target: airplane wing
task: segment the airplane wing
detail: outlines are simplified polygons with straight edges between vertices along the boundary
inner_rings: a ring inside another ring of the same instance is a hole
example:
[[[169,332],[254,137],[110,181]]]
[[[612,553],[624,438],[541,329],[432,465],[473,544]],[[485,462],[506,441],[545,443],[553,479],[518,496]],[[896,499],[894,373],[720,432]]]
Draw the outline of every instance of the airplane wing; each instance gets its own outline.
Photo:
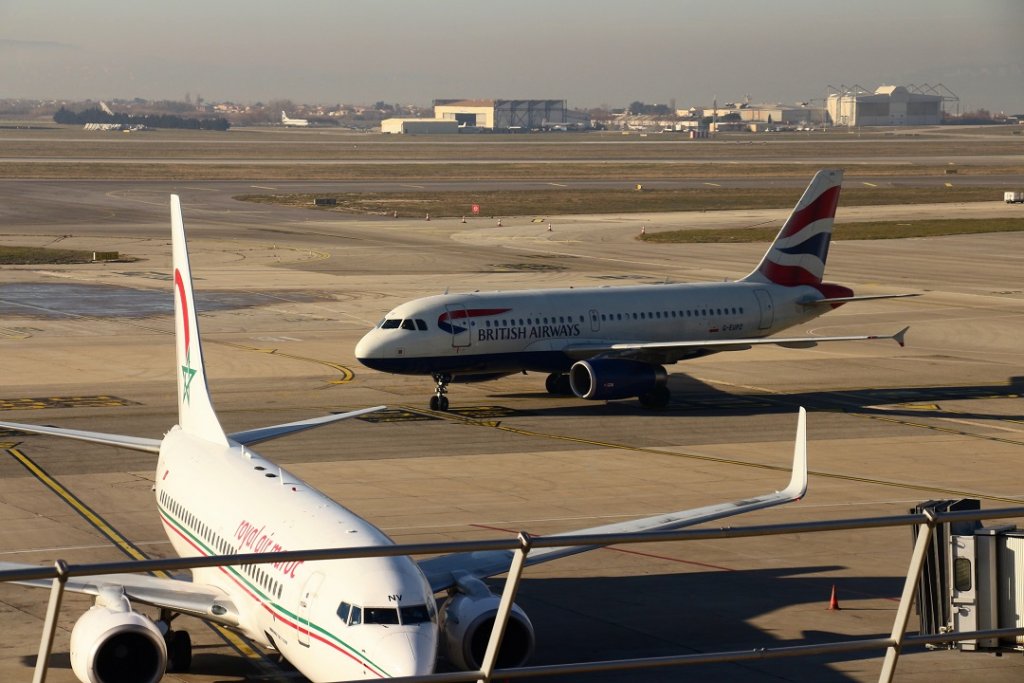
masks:
[[[820,337],[774,337],[735,339],[665,342],[630,342],[599,344],[578,344],[567,346],[562,351],[572,359],[585,360],[599,356],[609,358],[629,358],[648,362],[665,364],[718,352],[745,350],[757,345],[771,344],[791,348],[810,348],[820,343],[846,341],[885,340],[895,340],[901,347],[905,345],[905,336],[909,326],[892,335],[859,335]]]
[[[387,406],[379,406],[309,419],[278,425],[229,434],[227,438],[242,445],[250,445],[260,443],[284,436],[334,422],[385,409]]]
[[[211,586],[199,586],[190,581],[126,573],[68,578],[64,590],[96,596],[103,587],[110,586],[122,588],[126,597],[137,602],[196,617],[227,626],[238,626],[239,618],[237,608],[225,593]],[[52,582],[49,578],[10,582],[22,585],[50,589]],[[0,562],[0,572],[11,570],[36,569],[37,565]]]
[[[606,525],[570,532],[575,535],[640,532],[677,529],[799,500],[806,493],[807,483],[806,410],[800,408],[794,449],[793,468],[789,483],[785,489],[756,497]],[[433,590],[439,592],[451,587],[464,577],[484,578],[503,573],[508,570],[512,557],[512,551],[483,551],[431,557],[419,562]],[[534,565],[591,550],[599,546],[545,548],[536,550],[527,555],[526,566]]]
[[[146,438],[69,429],[9,422],[0,422],[0,427],[11,429],[22,432],[49,435],[107,445],[145,452],[159,453],[161,440]]]

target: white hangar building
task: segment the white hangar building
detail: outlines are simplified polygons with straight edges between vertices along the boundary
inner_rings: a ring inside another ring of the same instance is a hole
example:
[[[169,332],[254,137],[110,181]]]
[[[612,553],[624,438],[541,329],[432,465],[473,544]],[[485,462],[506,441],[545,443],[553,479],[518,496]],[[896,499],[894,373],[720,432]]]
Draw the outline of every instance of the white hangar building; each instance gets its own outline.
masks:
[[[910,125],[936,125],[941,123],[943,118],[943,103],[946,98],[942,95],[912,92],[903,86],[880,86],[872,94],[858,88],[831,94],[827,100],[827,109],[834,126],[887,126]]]
[[[436,119],[457,121],[460,126],[500,131],[515,130],[533,130],[558,126],[579,125],[584,122],[576,120],[575,112],[568,112],[565,100],[494,100],[434,100],[434,114]]]

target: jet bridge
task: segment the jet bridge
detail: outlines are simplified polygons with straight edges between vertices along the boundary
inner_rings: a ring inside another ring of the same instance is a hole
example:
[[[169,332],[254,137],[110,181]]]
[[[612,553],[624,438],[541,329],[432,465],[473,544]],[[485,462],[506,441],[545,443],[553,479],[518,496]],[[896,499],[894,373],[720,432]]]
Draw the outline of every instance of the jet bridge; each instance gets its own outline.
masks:
[[[918,586],[917,601],[922,635],[1024,627],[1024,531],[1013,524],[986,527],[977,522],[961,522],[936,526]],[[996,653],[1024,651],[1024,635],[1002,638],[986,638],[951,642],[945,646],[963,651]],[[972,510],[980,510],[980,501],[973,499],[930,501],[914,508],[914,512]]]

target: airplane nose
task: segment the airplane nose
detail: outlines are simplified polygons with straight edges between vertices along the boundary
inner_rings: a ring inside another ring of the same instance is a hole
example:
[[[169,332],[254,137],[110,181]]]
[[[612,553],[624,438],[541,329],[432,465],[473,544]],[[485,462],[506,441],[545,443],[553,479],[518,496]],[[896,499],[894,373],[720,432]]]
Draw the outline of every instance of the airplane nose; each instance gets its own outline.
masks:
[[[437,640],[428,633],[420,631],[404,631],[384,636],[373,648],[373,661],[379,662],[390,676],[403,676],[420,675],[432,673],[435,665]]]
[[[355,348],[355,356],[361,363],[365,359],[371,359],[381,356],[381,345],[375,340],[372,332],[365,335],[360,339]]]

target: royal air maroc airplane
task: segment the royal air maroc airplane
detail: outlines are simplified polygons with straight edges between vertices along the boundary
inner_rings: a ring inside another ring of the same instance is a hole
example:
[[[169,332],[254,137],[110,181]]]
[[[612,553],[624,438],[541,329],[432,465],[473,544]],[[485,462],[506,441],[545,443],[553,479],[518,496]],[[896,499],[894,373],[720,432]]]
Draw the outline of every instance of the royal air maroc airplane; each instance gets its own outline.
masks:
[[[439,648],[455,666],[478,671],[499,599],[482,580],[508,571],[512,558],[507,550],[443,555],[417,561],[408,556],[196,568],[189,580],[127,574],[71,577],[65,589],[95,596],[95,604],[77,620],[69,640],[73,673],[84,683],[157,683],[166,673],[187,670],[191,663],[191,640],[186,630],[171,629],[171,621],[182,613],[232,629],[268,650],[276,651],[312,682],[419,675],[433,671]],[[171,198],[178,422],[161,440],[6,422],[1,427],[31,433],[57,436],[158,454],[154,490],[158,514],[176,554],[187,557],[394,544],[382,531],[290,473],[249,449],[250,445],[376,410],[371,408],[226,435],[214,411],[207,382],[179,199]],[[587,529],[572,533],[624,533],[684,527],[799,500],[807,488],[806,414],[799,410],[792,475],[786,489],[756,497]],[[525,612],[515,605],[499,658],[500,666],[515,666],[526,660],[534,648],[534,630]],[[542,548],[529,555],[530,565],[592,549],[578,547]],[[140,604],[160,610],[155,620],[135,610]],[[30,565],[0,563],[0,572]],[[28,585],[49,587],[50,581],[24,581]]]
[[[760,344],[807,348],[822,342],[891,339],[903,345],[906,328],[892,335],[875,335],[781,338],[768,336],[815,318],[849,301],[914,296],[910,294],[854,296],[852,289],[822,281],[842,179],[842,170],[821,170],[814,177],[759,265],[747,276],[735,282],[479,292],[430,296],[400,304],[358,342],[354,352],[359,362],[373,369],[398,374],[432,375],[437,387],[429,403],[432,410],[448,410],[447,388],[451,381],[482,381],[526,371],[549,373],[545,386],[551,394],[574,394],[581,399],[610,400],[637,397],[645,407],[662,408],[670,401],[665,365],[724,351],[744,350]]]

